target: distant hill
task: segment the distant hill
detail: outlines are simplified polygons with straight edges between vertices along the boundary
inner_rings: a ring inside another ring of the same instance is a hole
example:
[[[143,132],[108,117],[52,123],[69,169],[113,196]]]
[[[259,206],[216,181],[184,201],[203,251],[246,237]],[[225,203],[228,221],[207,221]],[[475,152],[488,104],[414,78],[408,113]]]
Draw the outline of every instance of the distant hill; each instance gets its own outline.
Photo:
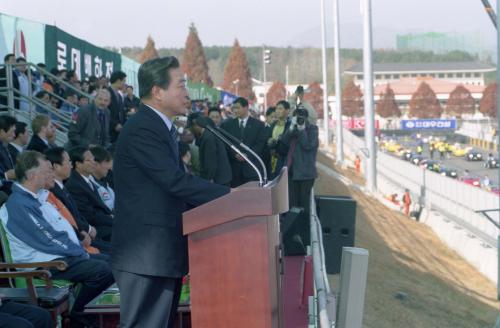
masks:
[[[271,47],[272,53],[271,63],[267,67],[267,81],[274,81],[279,80],[285,82],[286,64],[289,68],[289,84],[308,83],[322,80],[321,63],[321,49],[309,47],[298,48],[286,47]],[[402,63],[460,61],[472,61],[479,59],[468,53],[460,51],[455,51],[444,54],[436,54],[432,52],[418,51],[403,51],[379,49],[374,51],[374,62],[379,63],[393,62]],[[215,85],[219,85],[223,79],[224,69],[231,47],[225,46],[213,46],[204,48],[211,76]],[[244,47],[253,77],[262,80],[262,47]],[[362,49],[341,49],[341,69],[344,70],[362,61]],[[327,57],[329,92],[333,92],[333,48],[328,48]],[[183,48],[162,48],[158,49],[160,56],[173,55],[182,60]],[[138,47],[128,48],[121,48],[122,54],[137,59],[143,48]]]

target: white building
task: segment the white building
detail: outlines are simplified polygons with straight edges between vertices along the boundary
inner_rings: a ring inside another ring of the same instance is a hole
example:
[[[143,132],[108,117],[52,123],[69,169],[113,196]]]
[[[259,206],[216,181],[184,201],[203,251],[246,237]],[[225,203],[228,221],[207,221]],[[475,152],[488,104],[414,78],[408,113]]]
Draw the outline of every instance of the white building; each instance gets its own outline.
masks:
[[[478,62],[443,62],[439,63],[379,63],[373,65],[374,82],[374,86],[383,85],[395,82],[403,78],[421,78],[430,77],[454,83],[468,85],[477,85],[481,86],[485,84],[485,73],[497,71],[495,67],[489,64]],[[359,63],[344,71],[344,75],[352,77],[355,84],[362,88],[364,87],[363,68],[363,64]]]

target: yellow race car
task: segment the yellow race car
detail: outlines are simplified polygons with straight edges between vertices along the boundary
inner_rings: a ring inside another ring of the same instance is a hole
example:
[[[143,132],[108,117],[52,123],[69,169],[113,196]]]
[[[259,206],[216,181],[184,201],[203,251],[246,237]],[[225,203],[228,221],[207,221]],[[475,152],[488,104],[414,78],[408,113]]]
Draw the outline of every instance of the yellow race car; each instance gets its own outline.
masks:
[[[466,148],[458,146],[454,146],[452,149],[452,154],[457,157],[464,157],[468,151],[469,149],[470,148]]]
[[[397,143],[393,142],[394,143],[390,143],[386,144],[385,149],[389,152],[395,153],[402,149],[403,147],[403,146]]]

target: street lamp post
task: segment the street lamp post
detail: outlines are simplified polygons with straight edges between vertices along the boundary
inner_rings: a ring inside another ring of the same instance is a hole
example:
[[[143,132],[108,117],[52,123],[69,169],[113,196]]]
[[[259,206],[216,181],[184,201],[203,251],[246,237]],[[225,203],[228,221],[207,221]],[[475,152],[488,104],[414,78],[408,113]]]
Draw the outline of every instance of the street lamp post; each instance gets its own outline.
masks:
[[[271,50],[269,49],[265,49],[265,46],[263,46],[263,54],[262,58],[263,62],[262,61],[263,69],[263,77],[264,97],[264,113],[267,109],[267,93],[266,84],[267,78],[266,73],[266,64],[270,64],[271,60]]]

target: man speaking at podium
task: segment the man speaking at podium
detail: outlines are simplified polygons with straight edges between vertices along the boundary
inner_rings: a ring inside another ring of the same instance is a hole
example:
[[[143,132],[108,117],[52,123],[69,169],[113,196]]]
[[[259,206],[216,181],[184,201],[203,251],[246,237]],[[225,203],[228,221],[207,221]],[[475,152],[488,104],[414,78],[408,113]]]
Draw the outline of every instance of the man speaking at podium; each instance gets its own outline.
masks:
[[[188,271],[187,241],[182,232],[182,213],[190,206],[196,206],[210,201],[230,192],[228,187],[214,184],[185,173],[180,158],[176,130],[172,122],[174,116],[186,114],[186,101],[188,94],[178,60],[174,56],[150,60],[142,64],[138,71],[139,92],[142,103],[138,112],[129,119],[123,128],[118,139],[114,161],[114,175],[116,198],[115,215],[112,236],[112,269],[121,293],[120,327],[172,327],[177,311],[182,278]]]

